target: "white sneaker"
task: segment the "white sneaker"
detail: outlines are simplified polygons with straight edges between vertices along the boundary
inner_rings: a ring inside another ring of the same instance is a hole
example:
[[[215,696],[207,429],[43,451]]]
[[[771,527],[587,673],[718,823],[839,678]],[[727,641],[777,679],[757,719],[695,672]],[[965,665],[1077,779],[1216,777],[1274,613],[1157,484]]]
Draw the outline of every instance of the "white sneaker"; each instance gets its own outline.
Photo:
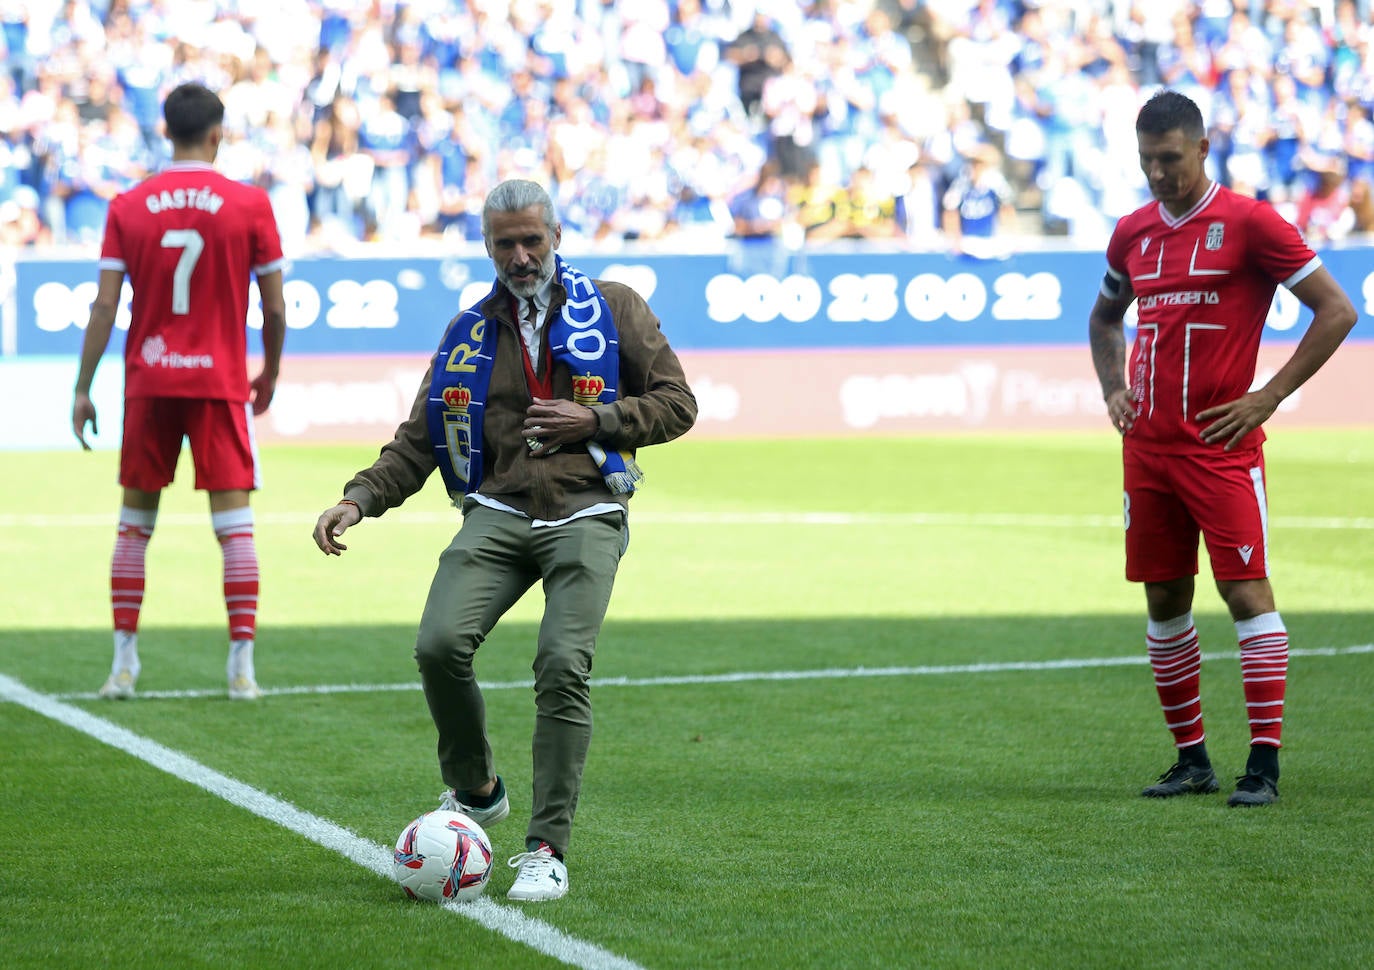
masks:
[[[439,806],[440,810],[458,812],[466,815],[484,829],[504,819],[509,815],[510,807],[503,781],[497,776],[496,782],[500,797],[489,807],[479,808],[463,804],[454,790],[447,790],[442,794]]]
[[[236,640],[231,642],[226,668],[228,680],[228,696],[230,700],[258,700],[263,694],[256,683],[253,661],[254,640]]]
[[[228,687],[228,696],[230,700],[256,700],[262,697],[262,692],[252,677],[240,675],[230,680]]]
[[[542,842],[536,850],[519,854],[508,859],[508,865],[518,870],[515,881],[507,895],[509,899],[520,901],[546,901],[560,898],[566,894],[568,889],[568,875],[566,865],[554,856],[552,847]]]
[[[110,675],[98,692],[99,697],[105,699],[129,699],[135,697],[135,685],[138,673],[129,669],[120,669]]]

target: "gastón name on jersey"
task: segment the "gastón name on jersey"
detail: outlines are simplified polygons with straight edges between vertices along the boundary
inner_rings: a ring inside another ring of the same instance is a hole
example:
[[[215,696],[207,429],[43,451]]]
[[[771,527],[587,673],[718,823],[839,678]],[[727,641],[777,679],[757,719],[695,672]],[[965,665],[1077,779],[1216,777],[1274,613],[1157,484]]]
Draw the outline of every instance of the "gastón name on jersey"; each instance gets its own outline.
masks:
[[[207,187],[199,188],[177,188],[150,193],[145,200],[149,212],[156,214],[165,210],[180,209],[195,209],[216,214],[224,203],[224,199]]]

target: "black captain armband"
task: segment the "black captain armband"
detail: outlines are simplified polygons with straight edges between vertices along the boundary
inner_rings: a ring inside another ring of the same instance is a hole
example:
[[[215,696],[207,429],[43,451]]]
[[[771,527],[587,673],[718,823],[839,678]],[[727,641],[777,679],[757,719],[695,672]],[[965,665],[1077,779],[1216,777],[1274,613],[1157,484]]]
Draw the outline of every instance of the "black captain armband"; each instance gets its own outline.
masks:
[[[1119,299],[1122,294],[1122,282],[1121,278],[1109,271],[1104,276],[1101,284],[1100,291],[1103,295],[1110,299]]]

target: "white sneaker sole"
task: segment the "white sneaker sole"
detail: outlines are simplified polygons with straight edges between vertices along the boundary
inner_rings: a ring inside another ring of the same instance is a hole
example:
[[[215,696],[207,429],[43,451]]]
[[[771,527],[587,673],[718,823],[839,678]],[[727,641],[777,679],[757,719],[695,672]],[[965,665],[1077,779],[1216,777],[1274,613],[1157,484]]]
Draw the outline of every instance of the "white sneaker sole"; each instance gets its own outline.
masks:
[[[111,675],[97,693],[101,699],[132,699],[135,695],[135,679],[127,672],[122,672],[116,675]]]
[[[262,697],[262,692],[255,682],[246,678],[237,678],[229,685],[228,696],[230,700],[256,700]]]
[[[518,893],[513,886],[507,894],[508,899],[519,902],[540,902],[556,900],[564,897],[567,893],[567,887],[555,891],[545,890],[525,890]]]

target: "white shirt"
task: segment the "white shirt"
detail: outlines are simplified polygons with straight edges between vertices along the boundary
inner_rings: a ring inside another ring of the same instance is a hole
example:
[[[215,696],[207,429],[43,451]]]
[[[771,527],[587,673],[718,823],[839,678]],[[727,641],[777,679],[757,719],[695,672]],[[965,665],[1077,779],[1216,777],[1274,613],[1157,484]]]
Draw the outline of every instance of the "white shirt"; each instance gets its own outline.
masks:
[[[532,298],[535,307],[534,320],[527,319],[527,298],[517,297],[520,307],[519,329],[532,366],[537,374],[540,338],[551,301],[552,280],[547,280],[537,293]]]

